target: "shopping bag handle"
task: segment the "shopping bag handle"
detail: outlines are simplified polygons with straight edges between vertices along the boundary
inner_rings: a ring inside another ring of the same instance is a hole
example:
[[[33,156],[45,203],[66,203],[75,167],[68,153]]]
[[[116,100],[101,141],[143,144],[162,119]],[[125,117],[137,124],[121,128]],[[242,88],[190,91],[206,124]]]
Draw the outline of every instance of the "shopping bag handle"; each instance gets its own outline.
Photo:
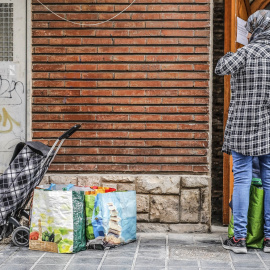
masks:
[[[78,124],[74,126],[67,131],[58,138],[60,140],[69,138],[72,134],[76,132],[81,126],[82,125]]]

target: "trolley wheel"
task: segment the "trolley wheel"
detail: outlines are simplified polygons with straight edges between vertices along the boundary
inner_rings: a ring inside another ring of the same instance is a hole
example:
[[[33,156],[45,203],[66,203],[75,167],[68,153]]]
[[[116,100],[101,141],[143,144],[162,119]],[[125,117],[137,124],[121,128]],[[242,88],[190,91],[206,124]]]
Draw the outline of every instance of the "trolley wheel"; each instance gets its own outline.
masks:
[[[12,234],[12,240],[15,245],[19,247],[25,247],[29,245],[29,238],[30,230],[29,228],[24,226],[20,226],[15,229]]]

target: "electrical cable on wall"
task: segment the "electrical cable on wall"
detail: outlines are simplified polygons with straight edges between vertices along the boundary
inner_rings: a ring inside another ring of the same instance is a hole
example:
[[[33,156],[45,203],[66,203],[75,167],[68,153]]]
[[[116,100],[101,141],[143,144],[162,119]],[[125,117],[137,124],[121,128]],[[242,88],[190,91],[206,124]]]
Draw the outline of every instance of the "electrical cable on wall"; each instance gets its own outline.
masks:
[[[136,0],[133,0],[129,6],[128,6],[120,12],[111,18],[105,21],[99,22],[100,23],[91,24],[79,23],[68,20],[54,12],[45,5],[39,0],[37,0],[40,4],[53,14],[57,16],[58,17],[63,20],[71,23],[74,24],[84,26],[82,25],[89,26],[94,26],[102,24],[108,22],[112,20],[120,15],[130,7]]]

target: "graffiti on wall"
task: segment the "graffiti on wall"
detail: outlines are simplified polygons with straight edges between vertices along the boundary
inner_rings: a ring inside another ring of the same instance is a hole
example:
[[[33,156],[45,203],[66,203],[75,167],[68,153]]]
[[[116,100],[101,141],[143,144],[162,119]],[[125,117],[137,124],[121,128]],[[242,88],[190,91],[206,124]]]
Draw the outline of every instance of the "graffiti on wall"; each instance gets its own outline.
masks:
[[[25,88],[23,82],[17,79],[16,68],[16,64],[12,62],[0,62],[0,172],[4,170],[8,163],[16,144],[22,141],[25,141],[25,98]]]

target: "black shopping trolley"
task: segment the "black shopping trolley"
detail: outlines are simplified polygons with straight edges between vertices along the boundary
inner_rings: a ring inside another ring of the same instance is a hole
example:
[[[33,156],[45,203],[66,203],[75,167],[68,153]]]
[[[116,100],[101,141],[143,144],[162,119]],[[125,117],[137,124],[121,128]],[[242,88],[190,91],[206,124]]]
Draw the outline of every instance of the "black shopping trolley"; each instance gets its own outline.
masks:
[[[26,205],[28,204],[32,196],[33,191],[40,183],[57,153],[66,139],[68,138],[79,129],[82,125],[75,125],[57,139],[51,148],[40,142],[29,142],[17,144],[9,166],[0,177],[0,241],[8,237],[12,234],[12,240],[15,245],[20,246],[28,246],[29,242],[29,235],[30,231],[28,227],[21,225],[21,219],[24,217],[29,220],[29,212],[25,210]]]

